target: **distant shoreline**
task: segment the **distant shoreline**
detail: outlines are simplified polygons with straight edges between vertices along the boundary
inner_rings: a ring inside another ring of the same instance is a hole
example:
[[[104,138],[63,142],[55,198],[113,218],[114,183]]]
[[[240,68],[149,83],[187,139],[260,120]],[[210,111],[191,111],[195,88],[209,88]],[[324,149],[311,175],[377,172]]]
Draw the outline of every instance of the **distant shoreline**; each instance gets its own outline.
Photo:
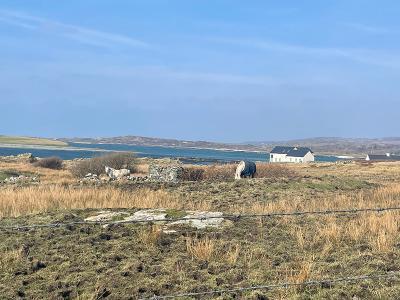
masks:
[[[67,146],[48,146],[42,145],[14,144],[0,144],[0,148],[14,148],[29,149],[46,150],[75,151],[83,151],[104,152],[123,152],[121,151],[115,150],[111,150],[95,148],[82,148]]]
[[[97,148],[92,148],[84,147],[86,145],[123,145],[135,147],[157,147],[166,149],[189,150],[204,150],[221,152],[242,153],[252,153],[256,154],[265,155],[267,159],[270,153],[266,151],[250,150],[246,150],[214,148],[192,147],[173,146],[157,145],[136,145],[121,143],[100,143],[78,142],[70,142],[68,146],[55,146],[19,144],[0,144],[0,148],[27,149],[28,153],[29,149],[40,150],[47,150],[72,151],[105,152],[132,152],[141,155],[145,154],[141,151],[129,150],[116,150]],[[335,154],[317,153],[316,156],[329,157],[334,157],[338,159],[356,159],[356,157],[361,157],[361,155],[357,156],[343,155]],[[70,143],[77,145],[79,144],[83,146],[81,147],[71,146]]]
[[[100,143],[80,142],[73,142],[71,143],[77,144],[81,144],[92,145],[96,144],[103,145],[125,145],[129,146],[148,147],[158,147],[170,149],[170,148],[179,149],[184,149],[205,150],[213,150],[217,151],[234,152],[238,152],[257,153],[262,153],[269,154],[269,152],[268,151],[256,150],[243,150],[239,149],[221,148],[217,148],[197,147],[191,147],[177,146],[157,145],[139,145],[135,144],[117,143],[106,143],[98,142]]]

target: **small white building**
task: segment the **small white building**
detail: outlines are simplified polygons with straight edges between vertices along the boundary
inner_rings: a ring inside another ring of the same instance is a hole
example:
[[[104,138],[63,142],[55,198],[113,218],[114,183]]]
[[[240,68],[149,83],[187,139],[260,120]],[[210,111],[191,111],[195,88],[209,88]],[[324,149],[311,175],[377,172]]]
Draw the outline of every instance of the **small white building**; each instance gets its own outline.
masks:
[[[311,162],[315,161],[315,156],[311,149],[304,147],[297,147],[279,146],[275,146],[270,153],[270,163],[304,163]]]

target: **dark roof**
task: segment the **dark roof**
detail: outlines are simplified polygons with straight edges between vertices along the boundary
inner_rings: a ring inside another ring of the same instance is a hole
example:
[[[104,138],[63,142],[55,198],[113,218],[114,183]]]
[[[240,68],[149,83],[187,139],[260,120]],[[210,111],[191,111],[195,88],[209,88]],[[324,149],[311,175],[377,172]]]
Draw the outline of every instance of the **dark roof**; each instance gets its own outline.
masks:
[[[370,160],[374,160],[381,161],[383,160],[388,161],[400,161],[400,156],[394,155],[389,155],[391,156],[385,155],[378,155],[370,154],[368,155]]]
[[[290,151],[287,155],[287,156],[296,157],[303,157],[309,152],[313,153],[312,152],[311,149],[304,147],[298,147],[300,148],[295,148]]]
[[[276,154],[286,154],[291,151],[294,147],[280,146],[275,146],[271,151],[271,153]]]
[[[309,152],[313,153],[310,148],[304,147],[291,147],[281,146],[277,146],[273,148],[271,152],[273,154],[287,154],[287,156],[296,157],[303,157]]]

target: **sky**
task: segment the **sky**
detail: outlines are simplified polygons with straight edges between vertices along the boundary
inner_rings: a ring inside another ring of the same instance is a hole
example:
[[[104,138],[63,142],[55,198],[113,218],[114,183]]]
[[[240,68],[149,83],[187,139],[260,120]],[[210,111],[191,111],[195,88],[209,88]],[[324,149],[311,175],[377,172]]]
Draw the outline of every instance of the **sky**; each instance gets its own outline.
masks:
[[[232,0],[0,0],[0,134],[51,137],[105,137],[127,135],[228,142],[267,141],[327,136],[346,137],[381,137],[400,136],[400,2],[381,0],[304,0],[300,1]]]

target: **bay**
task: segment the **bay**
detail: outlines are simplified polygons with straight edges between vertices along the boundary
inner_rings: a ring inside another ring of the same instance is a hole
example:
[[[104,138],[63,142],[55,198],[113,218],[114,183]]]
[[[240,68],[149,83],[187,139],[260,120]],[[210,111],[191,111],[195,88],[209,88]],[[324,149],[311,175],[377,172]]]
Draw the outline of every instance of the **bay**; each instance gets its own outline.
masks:
[[[235,151],[227,150],[201,149],[152,146],[141,146],[121,144],[95,144],[69,143],[68,149],[47,147],[43,148],[35,147],[0,147],[0,156],[16,155],[29,152],[38,157],[42,157],[57,156],[65,160],[80,158],[88,158],[102,155],[106,153],[117,151],[128,151],[133,152],[139,157],[162,158],[178,158],[185,162],[201,164],[207,164],[221,162],[226,162],[243,160],[260,161],[269,161],[269,154],[265,152]],[[316,161],[325,162],[333,162],[339,160],[336,156],[316,156]]]

